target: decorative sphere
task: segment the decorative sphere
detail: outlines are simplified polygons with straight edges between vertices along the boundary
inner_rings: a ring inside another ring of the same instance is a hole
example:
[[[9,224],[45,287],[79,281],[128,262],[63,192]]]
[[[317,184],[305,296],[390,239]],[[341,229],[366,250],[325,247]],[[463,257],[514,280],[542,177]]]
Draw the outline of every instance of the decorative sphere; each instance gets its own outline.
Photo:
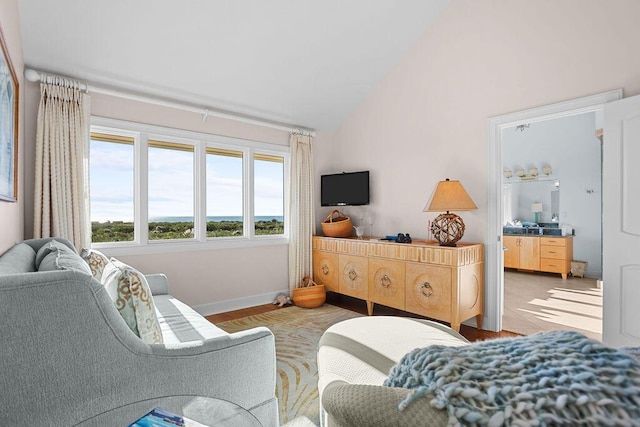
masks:
[[[461,217],[455,214],[449,213],[443,213],[434,219],[431,226],[431,231],[441,246],[455,246],[457,241],[461,239],[465,230],[465,225]]]

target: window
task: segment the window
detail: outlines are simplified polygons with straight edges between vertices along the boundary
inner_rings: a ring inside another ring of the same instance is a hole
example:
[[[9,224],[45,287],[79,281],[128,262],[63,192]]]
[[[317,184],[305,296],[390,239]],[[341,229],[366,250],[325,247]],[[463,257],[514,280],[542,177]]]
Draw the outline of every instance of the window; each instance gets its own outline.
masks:
[[[148,140],[148,220],[149,240],[176,239],[194,239],[194,146],[178,143]]]
[[[254,223],[256,235],[276,235],[284,233],[284,158],[279,156],[260,154],[254,154]]]
[[[134,137],[121,135],[92,132],[90,140],[90,154],[89,159],[90,177],[90,215],[92,227],[92,242],[129,242],[134,240]]]
[[[186,245],[201,244],[236,246],[264,245],[286,243],[287,233],[285,189],[287,185],[288,147],[239,139],[92,117],[90,152],[90,196],[93,243],[99,246],[142,247],[154,245],[157,249],[182,243]],[[133,248],[129,253],[145,252]]]
[[[206,187],[206,195],[207,237],[243,236],[243,157],[243,152],[239,151],[218,148],[206,147],[206,172],[207,176]]]

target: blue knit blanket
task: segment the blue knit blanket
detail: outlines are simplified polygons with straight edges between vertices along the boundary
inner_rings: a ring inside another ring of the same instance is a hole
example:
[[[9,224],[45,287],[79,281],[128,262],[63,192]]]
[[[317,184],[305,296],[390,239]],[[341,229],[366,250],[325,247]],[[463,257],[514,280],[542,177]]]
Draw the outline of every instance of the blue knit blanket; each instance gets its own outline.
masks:
[[[391,371],[384,385],[416,389],[398,406],[401,410],[422,396],[429,397],[431,406],[447,410],[450,425],[500,426],[505,425],[532,426],[561,425],[571,426],[588,425],[598,426],[603,425],[640,426],[640,363],[632,356],[607,347],[576,332],[554,331],[524,337],[490,340],[457,347],[435,345],[410,352]]]

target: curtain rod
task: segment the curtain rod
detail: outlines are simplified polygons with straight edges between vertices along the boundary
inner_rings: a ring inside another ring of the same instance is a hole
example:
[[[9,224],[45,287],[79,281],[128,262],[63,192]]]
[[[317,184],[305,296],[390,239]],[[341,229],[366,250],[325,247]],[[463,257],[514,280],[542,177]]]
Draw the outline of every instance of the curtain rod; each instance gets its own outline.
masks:
[[[316,135],[315,131],[287,125],[276,123],[261,119],[241,116],[230,112],[225,112],[214,109],[203,108],[177,102],[163,100],[148,96],[134,94],[80,82],[77,82],[79,88],[87,92],[92,92],[150,104],[193,112],[202,115],[202,121],[204,122],[208,116],[213,116],[259,126],[315,137]],[[65,79],[66,77],[59,76],[47,73],[43,73],[30,69],[26,69],[24,73],[27,80],[33,82],[46,81],[46,77],[60,78]]]

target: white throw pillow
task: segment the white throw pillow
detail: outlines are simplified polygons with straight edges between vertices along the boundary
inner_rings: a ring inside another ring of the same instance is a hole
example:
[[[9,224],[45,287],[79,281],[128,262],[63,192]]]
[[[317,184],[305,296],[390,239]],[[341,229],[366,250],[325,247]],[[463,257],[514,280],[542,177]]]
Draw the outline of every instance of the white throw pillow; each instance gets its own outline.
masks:
[[[149,344],[163,344],[161,329],[158,321],[151,291],[144,275],[132,267],[112,257],[110,262],[106,265],[102,274],[102,282],[116,307],[130,329],[145,342]]]
[[[92,249],[83,249],[81,253],[81,257],[86,261],[90,268],[92,274],[95,279],[102,283],[102,277],[104,269],[109,262],[108,257],[99,251]]]

